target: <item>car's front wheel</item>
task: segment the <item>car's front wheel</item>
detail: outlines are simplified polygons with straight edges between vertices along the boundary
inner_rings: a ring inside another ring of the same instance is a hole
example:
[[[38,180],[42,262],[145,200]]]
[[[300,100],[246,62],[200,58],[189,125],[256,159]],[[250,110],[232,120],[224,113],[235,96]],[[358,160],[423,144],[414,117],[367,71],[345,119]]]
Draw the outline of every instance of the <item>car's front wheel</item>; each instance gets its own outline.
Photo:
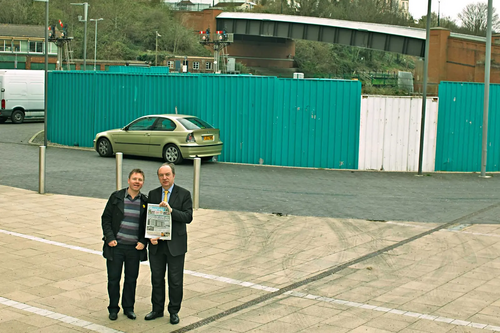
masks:
[[[109,157],[113,155],[113,151],[112,146],[109,140],[105,138],[102,138],[98,140],[97,145],[97,151],[101,157]]]
[[[176,164],[180,164],[183,160],[182,154],[177,146],[173,144],[169,144],[165,146],[163,153],[163,158],[165,162]]]

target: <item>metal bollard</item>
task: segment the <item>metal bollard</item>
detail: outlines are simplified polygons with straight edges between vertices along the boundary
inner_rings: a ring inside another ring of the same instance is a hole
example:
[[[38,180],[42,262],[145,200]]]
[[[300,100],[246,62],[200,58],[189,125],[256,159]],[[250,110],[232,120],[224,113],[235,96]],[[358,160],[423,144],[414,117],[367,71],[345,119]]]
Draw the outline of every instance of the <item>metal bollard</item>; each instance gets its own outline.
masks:
[[[201,160],[199,157],[195,157],[193,163],[194,167],[193,186],[193,208],[195,209],[199,209],[200,181]]]
[[[116,155],[116,189],[117,191],[121,189],[122,187],[122,167],[123,157],[123,153],[119,152],[117,152]]]
[[[46,146],[39,146],[39,194],[44,194],[45,192],[45,179],[46,159]]]

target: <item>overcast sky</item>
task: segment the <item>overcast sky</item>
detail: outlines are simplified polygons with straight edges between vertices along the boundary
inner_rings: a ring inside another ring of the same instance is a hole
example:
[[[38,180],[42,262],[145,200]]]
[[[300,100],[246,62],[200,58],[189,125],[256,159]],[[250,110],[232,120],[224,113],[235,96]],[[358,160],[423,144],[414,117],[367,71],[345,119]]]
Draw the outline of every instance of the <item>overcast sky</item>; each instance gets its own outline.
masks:
[[[487,3],[489,2],[486,0],[432,0],[432,11],[438,13],[439,4],[440,2],[440,9],[441,17],[448,16],[455,20],[459,24],[458,15],[468,4],[481,2],[483,3]],[[409,0],[409,10],[415,19],[418,19],[427,14],[428,0]],[[493,5],[496,9],[497,13],[500,6],[500,0],[493,0]]]

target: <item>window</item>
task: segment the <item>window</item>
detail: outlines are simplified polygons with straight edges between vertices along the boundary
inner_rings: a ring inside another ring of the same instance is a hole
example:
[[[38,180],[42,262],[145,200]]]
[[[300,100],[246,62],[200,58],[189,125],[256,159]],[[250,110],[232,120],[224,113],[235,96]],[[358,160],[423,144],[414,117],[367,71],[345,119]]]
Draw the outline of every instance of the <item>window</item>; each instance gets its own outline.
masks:
[[[138,120],[130,125],[128,129],[129,130],[150,130],[153,124],[156,120],[158,118],[144,118],[139,120]]]
[[[174,62],[172,61],[167,61],[167,67],[172,68],[174,67]]]
[[[212,63],[210,62],[206,62],[205,64],[206,70],[212,70]]]
[[[195,70],[199,70],[200,66],[199,67],[199,62],[193,62],[193,69]]]
[[[169,119],[162,119],[162,121],[160,117],[160,121],[157,124],[155,128],[155,130],[164,131],[171,131],[175,130],[176,126],[174,122]]]
[[[10,52],[12,50],[11,45],[11,40],[0,40],[0,51],[6,51]]]
[[[211,125],[200,119],[195,117],[190,117],[192,118],[179,118],[178,121],[188,130],[192,130],[209,128],[213,128]]]
[[[20,41],[17,41],[13,40],[12,43],[12,48],[13,46],[12,50],[15,52],[20,52],[21,48]]]
[[[29,44],[29,52],[38,53],[43,53],[43,42],[37,41],[30,41]]]

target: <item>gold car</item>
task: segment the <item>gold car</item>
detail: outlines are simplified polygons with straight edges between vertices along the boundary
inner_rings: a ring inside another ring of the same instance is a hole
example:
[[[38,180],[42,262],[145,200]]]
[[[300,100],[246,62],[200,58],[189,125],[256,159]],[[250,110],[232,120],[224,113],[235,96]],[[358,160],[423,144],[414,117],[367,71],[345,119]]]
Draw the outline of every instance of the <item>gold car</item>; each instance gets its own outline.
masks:
[[[220,131],[201,119],[194,116],[174,114],[144,115],[120,129],[116,129],[98,133],[94,140],[94,149],[103,157],[111,156],[117,152],[130,155],[157,157],[161,157],[167,162],[178,164],[184,160],[199,157],[205,160],[221,154],[223,143],[220,139]]]

